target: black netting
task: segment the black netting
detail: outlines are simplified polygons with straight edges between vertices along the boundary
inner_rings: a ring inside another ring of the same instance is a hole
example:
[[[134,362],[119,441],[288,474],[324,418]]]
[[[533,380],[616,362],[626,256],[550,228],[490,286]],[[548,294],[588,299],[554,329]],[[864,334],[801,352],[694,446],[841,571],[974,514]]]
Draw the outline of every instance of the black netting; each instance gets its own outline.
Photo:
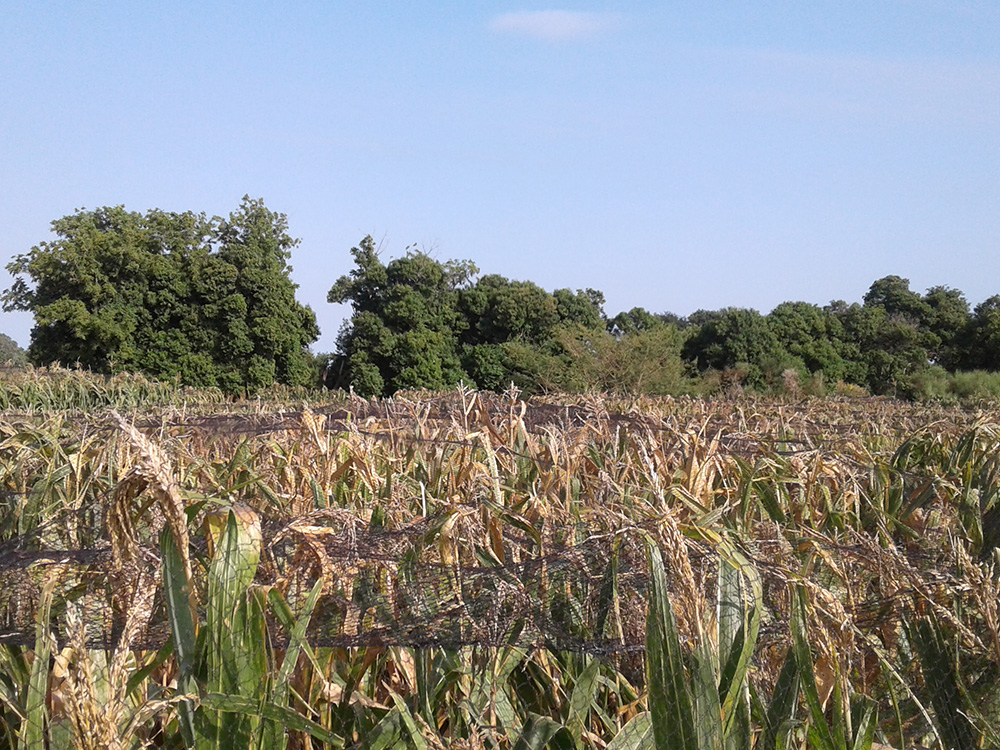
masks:
[[[139,438],[113,419],[69,417],[50,433],[8,430],[8,466],[0,496],[0,701],[0,748],[56,735],[111,738],[132,725],[128,706],[158,706],[133,724],[136,739],[156,746],[196,736],[259,744],[278,734],[349,747],[656,747],[864,747],[872,740],[901,746],[991,747],[997,737],[1000,645],[989,464],[952,477],[942,444],[878,447],[882,428],[788,409],[768,434],[750,418],[706,414],[697,435],[669,417],[609,413],[597,404],[541,404],[519,411],[509,402],[488,403],[480,415],[451,398],[413,403],[366,403],[276,414],[163,415],[138,421]],[[848,456],[832,452],[859,429],[870,443]],[[953,541],[959,533],[981,541],[973,553]],[[184,459],[172,467],[157,445],[168,445]],[[615,459],[648,472],[619,475]],[[565,510],[548,514],[539,497]],[[507,409],[507,421],[483,415]]]

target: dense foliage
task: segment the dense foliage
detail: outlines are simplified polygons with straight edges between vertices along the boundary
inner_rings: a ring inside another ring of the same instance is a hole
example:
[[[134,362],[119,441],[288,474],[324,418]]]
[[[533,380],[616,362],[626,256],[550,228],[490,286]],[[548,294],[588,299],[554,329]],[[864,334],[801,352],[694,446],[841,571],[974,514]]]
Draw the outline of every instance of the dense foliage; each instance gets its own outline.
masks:
[[[3,296],[4,310],[29,310],[36,317],[28,353],[34,364],[75,363],[99,373],[142,371],[157,377],[179,378],[186,385],[218,387],[227,392],[253,391],[277,382],[294,385],[314,380],[308,345],[319,336],[314,313],[297,302],[287,260],[297,241],[288,235],[286,218],[267,209],[262,201],[246,198],[228,218],[208,218],[203,214],[166,212],[155,209],[142,214],[117,207],[83,210],[52,222],[57,239],[39,244],[7,265],[16,282]]]
[[[0,365],[5,364],[22,365],[27,363],[27,353],[11,338],[4,334],[0,334]]]
[[[556,357],[560,338],[571,327],[602,334],[604,330],[603,295],[592,290],[573,292],[565,288],[550,294],[533,283],[510,280],[496,274],[474,279],[479,270],[469,261],[438,262],[425,253],[414,251],[383,265],[373,240],[369,235],[352,252],[356,268],[336,281],[327,298],[332,303],[351,303],[353,313],[337,340],[347,368],[334,368],[362,396],[376,396],[407,388],[447,388],[462,382],[488,389],[502,389],[512,381],[537,388],[540,364],[535,356],[535,349]],[[532,348],[528,355],[517,348],[517,344]]]
[[[970,376],[962,371],[994,371],[1000,368],[1000,296],[991,298],[972,311],[960,290],[935,286],[922,295],[911,290],[907,279],[892,275],[874,282],[861,303],[832,302],[824,307],[804,302],[784,302],[766,315],[750,309],[701,310],[686,318],[634,308],[608,320],[603,311],[604,296],[595,290],[547,292],[533,283],[491,275],[476,278],[477,268],[468,261],[442,263],[417,251],[383,265],[369,236],[353,252],[356,268],[336,282],[327,300],[351,304],[353,312],[340,334],[337,366],[328,369],[327,385],[351,386],[362,396],[380,395],[415,387],[436,389],[462,383],[499,391],[511,383],[526,391],[580,392],[589,390],[654,394],[704,393],[734,387],[765,391],[805,390],[819,395],[839,386],[905,398],[989,396],[1000,381],[985,372]]]
[[[835,300],[824,306],[798,301],[783,302],[766,315],[751,309],[700,310],[687,317],[635,308],[608,318],[601,291],[560,289],[550,292],[529,281],[482,274],[470,260],[442,262],[410,247],[405,255],[384,263],[370,235],[351,251],[354,268],[334,282],[327,301],[351,306],[333,354],[313,357],[307,346],[319,336],[313,311],[297,303],[287,263],[296,241],[288,235],[286,218],[247,198],[228,219],[153,210],[141,215],[120,207],[81,211],[53,222],[57,239],[36,246],[7,266],[16,281],[3,295],[4,310],[30,310],[36,317],[27,359],[38,366],[61,361],[101,373],[136,372],[229,393],[255,392],[274,383],[349,388],[361,396],[382,396],[409,389],[446,389],[461,384],[498,392],[513,384],[527,393],[595,391],[652,395],[709,394],[744,390],[812,394],[865,392],[909,399],[962,400],[1000,395],[1000,294],[971,308],[961,291],[940,285],[919,294],[899,275],[875,280],[859,304]],[[14,341],[0,341],[4,360],[24,361]]]

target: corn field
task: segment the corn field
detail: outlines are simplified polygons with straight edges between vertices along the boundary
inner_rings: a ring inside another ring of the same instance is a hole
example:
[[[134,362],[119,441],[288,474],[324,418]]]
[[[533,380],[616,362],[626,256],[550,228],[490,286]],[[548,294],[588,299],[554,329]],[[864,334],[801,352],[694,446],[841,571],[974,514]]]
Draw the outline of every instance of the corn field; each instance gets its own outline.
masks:
[[[57,385],[31,373],[0,383],[0,581],[0,748],[487,748],[500,750],[673,748],[734,750],[1000,747],[1000,413],[907,405],[878,399],[756,400],[625,399],[598,396],[522,399],[519,394],[416,393],[378,402],[331,394],[280,393],[248,403],[192,392],[66,376]]]

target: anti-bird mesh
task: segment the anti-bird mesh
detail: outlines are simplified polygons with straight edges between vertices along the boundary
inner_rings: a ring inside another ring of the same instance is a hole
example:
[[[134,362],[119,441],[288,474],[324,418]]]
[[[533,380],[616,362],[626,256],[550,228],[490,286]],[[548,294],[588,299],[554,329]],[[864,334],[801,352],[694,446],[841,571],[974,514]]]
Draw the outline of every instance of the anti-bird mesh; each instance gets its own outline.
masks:
[[[678,535],[676,523],[653,517],[612,528],[569,518],[538,525],[507,523],[491,538],[489,522],[505,511],[486,492],[441,511],[390,525],[376,513],[330,507],[293,515],[256,504],[261,533],[260,559],[250,592],[275,592],[297,613],[317,582],[321,590],[303,640],[313,649],[342,649],[345,654],[396,647],[420,653],[519,650],[526,654],[576,655],[577,661],[563,661],[569,704],[596,659],[606,680],[618,674],[636,691],[631,709],[624,693],[597,686],[587,690],[595,711],[620,711],[620,717],[579,719],[572,710],[558,721],[596,747],[597,730],[617,724],[620,747],[653,747],[658,735],[641,709],[659,701],[670,701],[669,712],[684,714],[683,696],[662,692],[647,663],[650,576],[648,544],[655,542],[666,565],[666,580],[685,672],[694,685],[698,653],[718,652],[720,546],[718,533]],[[935,719],[959,692],[943,638],[965,639],[978,654],[989,654],[986,632],[948,615],[962,602],[969,583],[952,551],[920,545],[889,545],[861,532],[845,530],[840,539],[761,523],[731,541],[749,571],[761,581],[758,595],[743,576],[744,607],[760,607],[759,633],[750,657],[748,688],[763,706],[747,717],[752,742],[762,748],[779,729],[766,723],[766,702],[781,685],[783,665],[793,651],[794,598],[803,591],[811,604],[808,636],[819,712],[808,723],[844,721],[833,714],[835,678],[867,690],[882,711],[881,735],[951,746],[991,735],[988,727],[974,727],[969,719]],[[167,524],[145,485],[123,475],[113,489],[143,509],[123,532],[113,500],[56,509],[27,530],[6,527],[0,549],[0,646],[28,651],[38,646],[39,607],[47,581],[52,586],[50,631],[53,657],[82,637],[88,650],[157,651],[173,638],[164,595],[161,531]],[[234,645],[257,643],[215,688],[239,688],[241,672],[254,675],[256,651],[280,654],[294,639],[288,624],[264,604],[260,631],[234,615],[248,600],[240,593],[223,613],[210,573],[218,551],[209,549],[209,533],[200,533],[213,506],[194,503],[189,518],[196,605],[194,619],[203,626],[220,616]],[[208,429],[259,436],[290,429],[300,414],[263,418],[215,417],[159,422],[161,434],[201,435]],[[469,447],[465,439],[368,430],[377,441],[424,442],[451,449]],[[537,430],[558,418],[562,430],[587,429],[587,414],[553,407],[551,414],[535,414]],[[6,490],[1,500],[10,508],[44,498],[44,486],[27,491]],[[786,733],[806,726],[811,698],[803,691]],[[723,449],[748,455],[760,441],[745,435],[730,435]],[[500,715],[482,725],[513,743],[515,729]],[[357,416],[332,415],[327,430],[353,429],[358,435]],[[699,743],[711,742],[696,705],[691,708]],[[618,429],[649,429],[641,418],[619,417]],[[522,733],[535,726],[544,735],[542,718],[517,719]],[[780,449],[793,456],[806,443],[782,438]],[[679,718],[672,746],[685,744],[683,721]],[[515,460],[520,446],[495,446]],[[853,729],[864,723],[864,709],[856,707]],[[727,664],[715,663],[716,679],[724,679]],[[68,538],[90,542],[73,549],[64,544]],[[528,667],[505,678],[527,679]],[[449,736],[441,726],[427,736]]]

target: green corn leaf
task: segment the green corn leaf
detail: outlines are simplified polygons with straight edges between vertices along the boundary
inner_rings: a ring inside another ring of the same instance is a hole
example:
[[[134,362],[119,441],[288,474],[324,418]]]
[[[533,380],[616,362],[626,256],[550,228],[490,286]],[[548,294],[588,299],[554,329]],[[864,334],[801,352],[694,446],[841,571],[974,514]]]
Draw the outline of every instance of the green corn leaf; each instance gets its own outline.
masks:
[[[391,697],[399,714],[403,727],[409,733],[412,745],[418,750],[427,750],[427,744],[405,702],[395,691],[389,690]]]
[[[742,646],[745,616],[745,606],[742,577],[738,568],[720,555],[718,578],[718,601],[717,605],[718,645],[721,663],[727,666],[733,651],[738,653],[742,651]],[[724,672],[723,679],[727,677]]]
[[[204,695],[200,701],[204,707],[223,714],[234,714],[250,718],[261,717],[279,723],[292,730],[303,732],[335,748],[344,748],[344,740],[325,728],[289,708],[268,702],[262,702],[242,696],[211,692]],[[216,746],[220,748],[236,748],[241,747],[245,750],[248,745],[236,746],[234,738],[226,738]]]
[[[234,510],[229,510],[225,525],[217,540],[215,552],[209,566],[206,633],[204,640],[207,688],[210,692],[249,699],[261,704],[265,699],[267,683],[266,629],[263,598],[259,592],[248,591],[257,567],[260,552],[259,539],[252,538],[245,523],[238,520]],[[260,724],[259,715],[229,711],[213,719],[204,717],[201,733],[215,747],[249,748]]]
[[[145,666],[135,671],[129,678],[126,684],[126,695],[132,695],[156,669],[160,667],[174,652],[174,645],[173,640],[168,640]]]
[[[36,613],[36,635],[33,658],[24,702],[26,719],[22,726],[19,747],[23,750],[33,750],[44,747],[44,734],[48,716],[46,701],[48,690],[49,664],[53,640],[49,630],[49,622],[54,591],[58,579],[53,574],[42,588],[41,596]]]
[[[971,750],[979,747],[976,729],[968,717],[977,715],[976,709],[970,702],[954,666],[944,634],[936,621],[927,616],[906,627],[906,631],[919,656],[921,668],[934,710],[935,722],[947,747],[957,750]]]
[[[432,651],[424,649],[413,650],[414,668],[416,679],[416,700],[419,711],[426,721],[433,721],[434,710],[431,704],[431,691],[429,682],[431,669],[434,663]]]
[[[656,750],[701,750],[695,724],[694,701],[685,671],[683,652],[667,591],[666,575],[660,550],[652,538],[647,537],[647,548],[650,570],[649,599],[646,634],[647,666],[649,677],[649,704]]]
[[[719,657],[722,667],[719,685],[719,692],[724,720],[723,734],[730,750],[748,750],[752,741],[748,673],[759,630],[763,595],[761,580],[756,568],[729,544],[725,542],[720,545],[719,592],[718,599]],[[747,601],[750,597],[752,606],[747,614]]]
[[[719,696],[718,662],[716,653],[706,645],[700,644],[691,655],[691,667],[689,671],[694,702],[694,713],[699,749],[704,750],[723,750],[723,735],[722,712]]]
[[[605,750],[654,750],[655,744],[653,735],[651,713],[643,712],[634,717],[621,729],[607,746]]]
[[[385,750],[397,747],[401,736],[401,721],[399,709],[394,708],[385,715],[368,735],[366,745],[366,750]]]
[[[764,480],[759,480],[752,483],[752,490],[756,491],[757,496],[769,519],[779,524],[784,525],[788,523],[778,492],[773,488]]]
[[[318,482],[314,478],[310,478],[310,487],[313,497],[314,506],[318,509],[324,509],[327,505],[327,500]]]
[[[567,727],[574,736],[581,736],[586,726],[586,720],[597,691],[600,668],[600,663],[597,659],[590,657],[583,657],[587,662],[585,668],[578,679],[570,696],[569,714]]]
[[[559,747],[573,748],[573,744],[561,725],[549,718],[535,714],[531,714],[525,724],[522,732],[514,746],[513,750],[541,750],[547,747],[552,743]],[[561,733],[567,736],[561,737],[562,742],[555,739]]]
[[[271,702],[278,706],[287,706],[290,690],[290,684],[292,676],[305,640],[306,631],[323,586],[323,581],[317,581],[304,602],[302,610],[290,628],[289,640],[283,661],[271,691]],[[262,727],[260,747],[282,749],[287,745],[287,735],[282,725],[275,721],[266,721]],[[272,612],[279,608],[274,605],[277,599],[288,610],[287,604],[276,589],[271,589],[268,593],[268,598],[272,604]]]
[[[23,721],[26,717],[18,695],[15,681],[7,674],[0,670],[0,702],[4,705],[16,716],[19,721]],[[7,747],[15,744],[8,735]],[[7,732],[11,731],[11,726],[4,726],[3,729]],[[6,668],[5,664],[2,668]]]
[[[277,590],[272,589],[267,593],[272,612],[284,628],[290,633],[295,630],[298,619],[284,599]],[[300,652],[304,654],[314,669],[320,673],[325,672],[325,668],[319,663],[313,650],[307,641],[303,640],[300,645]]]
[[[769,706],[763,716],[764,730],[758,742],[758,750],[776,750],[782,744],[788,729],[794,721],[796,707],[798,702],[799,684],[799,670],[794,650],[790,648],[775,685]]]
[[[850,750],[870,750],[873,742],[878,720],[878,710],[877,703],[872,699],[866,696],[860,696],[857,701],[854,712],[860,715],[860,719],[856,723],[856,727],[854,731],[854,740]]]
[[[897,660],[885,650],[884,646],[880,640],[855,628],[855,635],[861,638],[878,658],[880,666],[891,679],[887,681],[890,698],[894,708],[896,725],[902,737],[904,722],[900,709],[900,702],[897,697],[894,685],[902,689],[907,701],[912,702],[932,731],[935,741],[941,746],[945,746],[945,742],[934,719],[931,711],[921,700],[908,683],[904,675],[900,672]]]
[[[299,655],[306,643],[306,633],[313,613],[323,587],[323,581],[319,579],[307,596],[300,613],[291,631],[287,648],[274,688],[274,701],[281,706],[287,700],[290,683]],[[271,601],[282,596],[276,589],[271,589],[268,594]]]
[[[805,617],[806,605],[804,592],[798,590],[793,598],[792,621],[793,648],[800,676],[802,690],[811,714],[812,720],[809,731],[814,738],[814,746],[827,750],[845,750],[845,745],[837,743],[824,714],[823,706],[819,698],[813,667],[812,656],[806,636],[806,626]]]
[[[504,734],[510,736],[519,733],[522,727],[513,704],[505,692],[499,688],[492,697],[494,711]],[[502,688],[502,682],[500,686]]]
[[[165,527],[161,536],[162,573],[165,604],[173,641],[173,647],[178,668],[178,692],[196,694],[198,690],[195,680],[198,659],[196,629],[192,615],[188,587],[193,584],[187,580],[184,564],[170,529]],[[194,704],[188,699],[178,703],[178,721],[182,737],[188,748],[195,747]]]
[[[604,637],[606,625],[618,594],[618,556],[619,544],[616,538],[603,576],[600,590],[594,634],[596,638],[600,639]]]
[[[484,706],[490,702],[506,736],[521,732],[521,723],[518,718],[513,704],[504,689],[512,672],[523,661],[527,654],[523,649],[508,646],[501,651],[497,658],[494,672],[489,688],[484,682],[481,687],[485,692],[480,694],[478,686],[474,694],[476,702]],[[523,620],[514,626],[514,631],[519,632],[523,625]]]

